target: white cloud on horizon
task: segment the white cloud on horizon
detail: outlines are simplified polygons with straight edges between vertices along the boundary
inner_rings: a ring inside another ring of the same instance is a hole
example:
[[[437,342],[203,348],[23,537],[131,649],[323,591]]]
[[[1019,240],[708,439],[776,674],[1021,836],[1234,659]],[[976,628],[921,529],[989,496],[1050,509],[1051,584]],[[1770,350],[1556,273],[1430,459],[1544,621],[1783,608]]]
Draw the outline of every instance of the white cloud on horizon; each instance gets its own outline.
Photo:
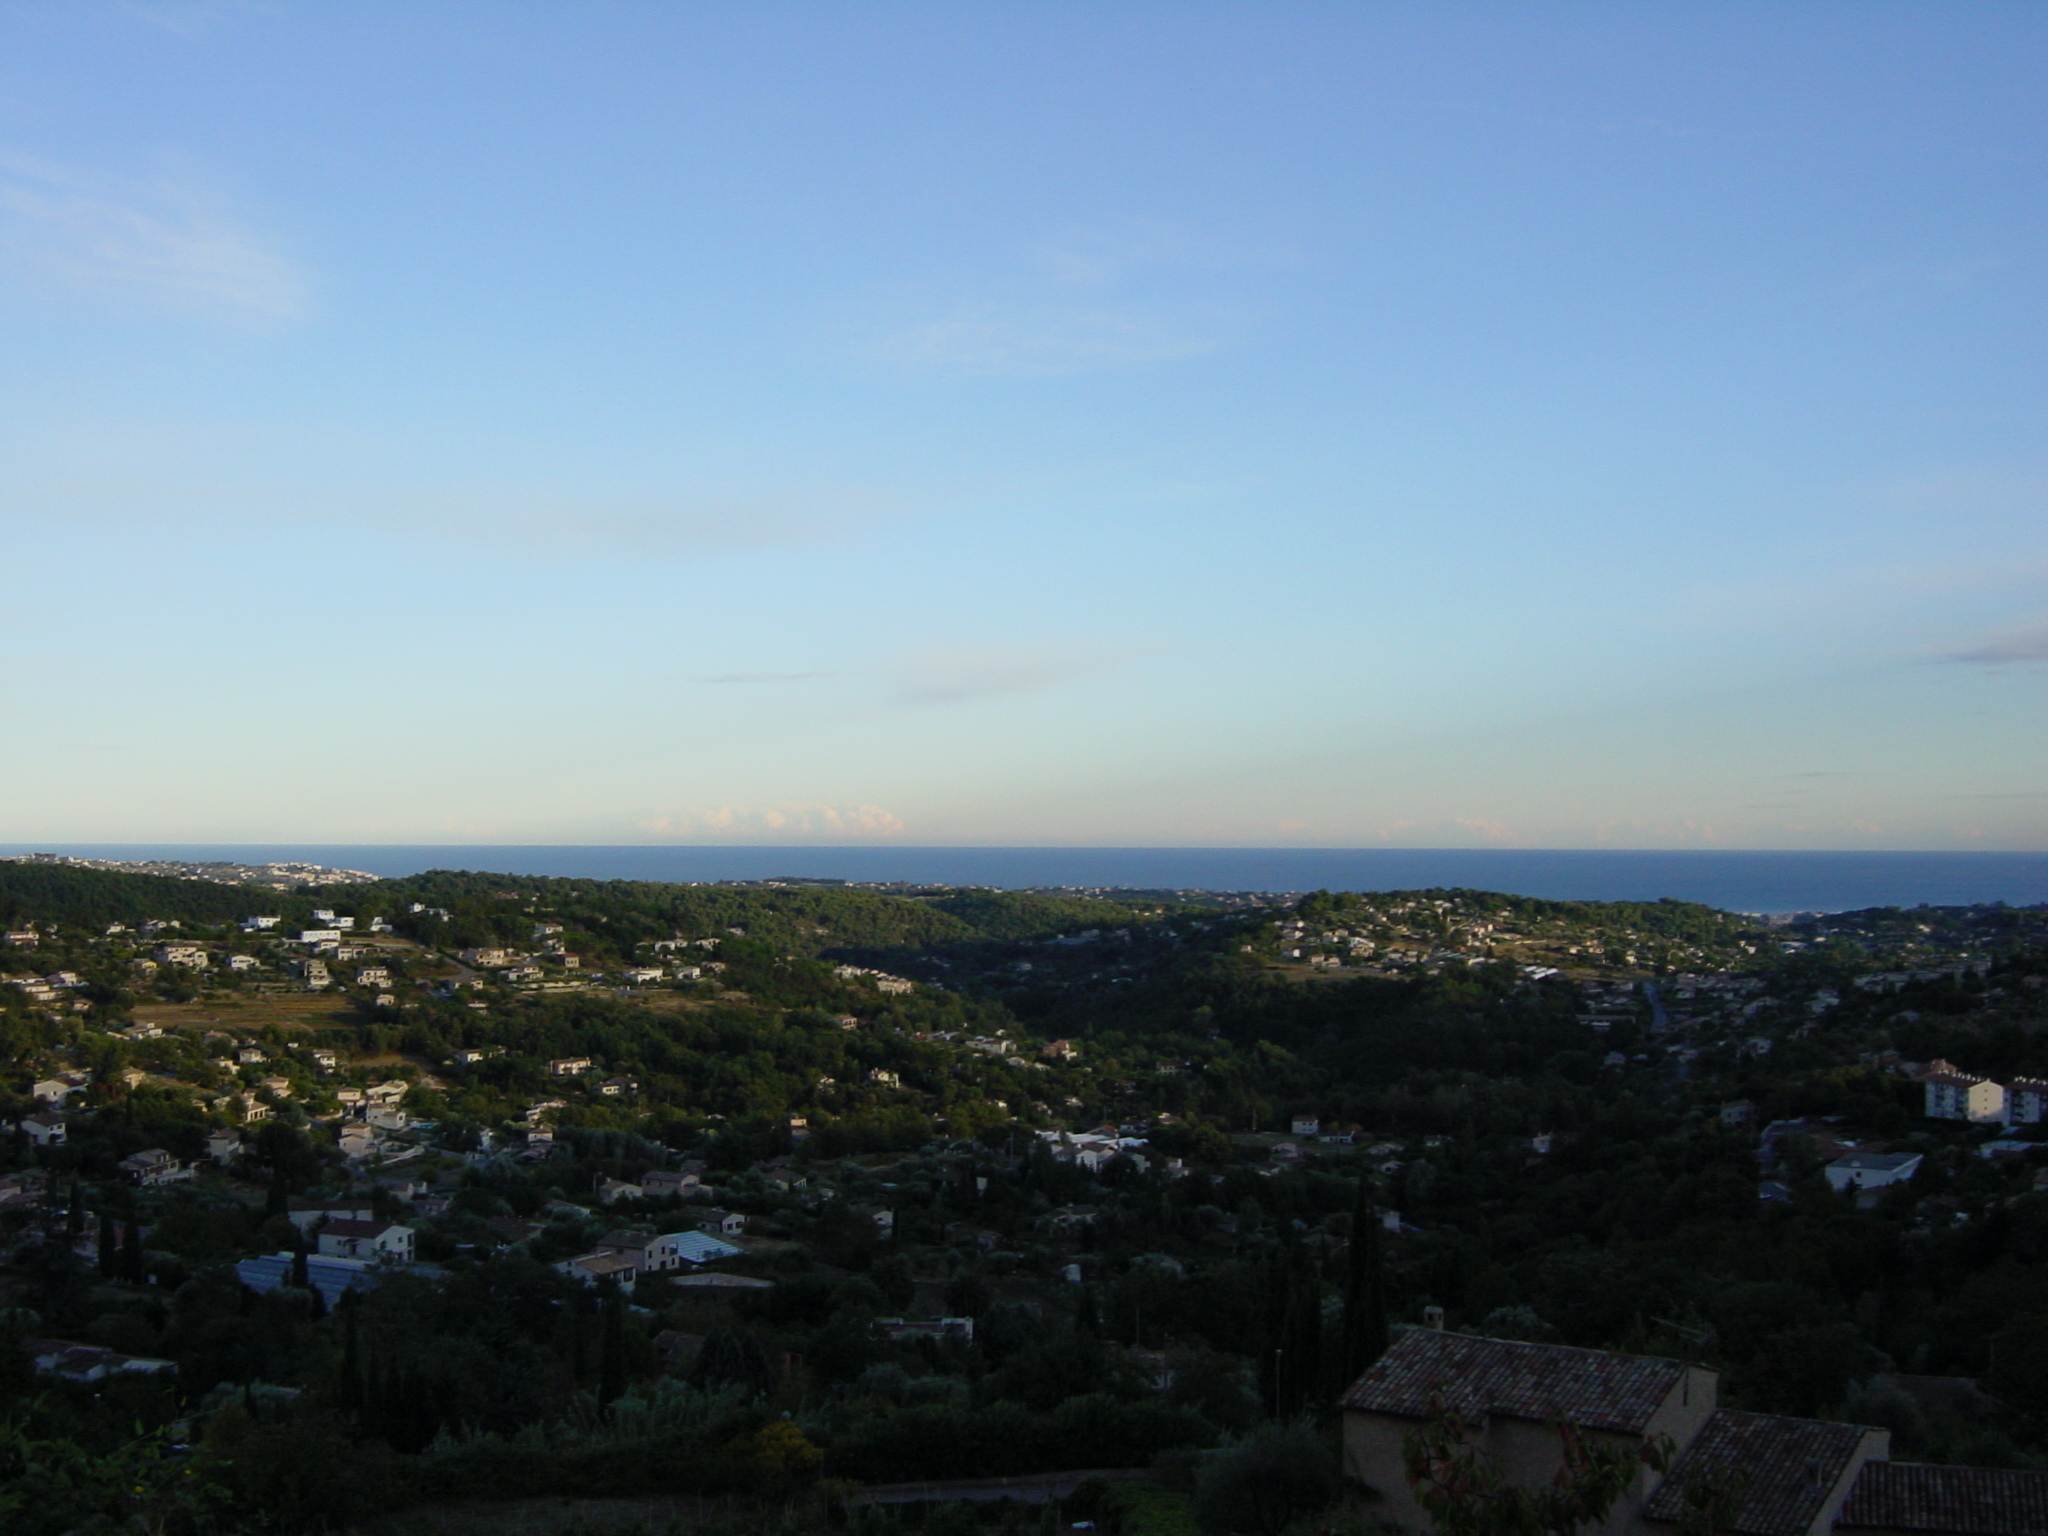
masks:
[[[192,173],[169,171],[142,180],[95,176],[28,155],[0,150],[0,263],[16,272],[18,286],[91,294],[103,299],[178,314],[283,321],[302,318],[310,309],[311,287],[307,275],[231,208],[227,200]]]
[[[733,805],[658,815],[635,823],[639,830],[659,837],[766,838],[772,840],[828,837],[893,838],[903,835],[906,826],[898,816],[880,807],[863,804],[848,806],[802,804],[765,807]]]

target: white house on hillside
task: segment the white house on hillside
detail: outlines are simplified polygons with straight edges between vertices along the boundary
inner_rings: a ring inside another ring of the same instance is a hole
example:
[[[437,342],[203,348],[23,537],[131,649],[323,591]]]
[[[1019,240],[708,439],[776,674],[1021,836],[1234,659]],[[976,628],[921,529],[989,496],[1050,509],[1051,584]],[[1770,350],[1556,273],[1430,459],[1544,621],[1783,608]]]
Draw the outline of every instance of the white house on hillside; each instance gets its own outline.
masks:
[[[1915,1153],[1887,1154],[1859,1152],[1848,1154],[1828,1164],[1825,1173],[1831,1187],[1839,1192],[1854,1190],[1874,1190],[1910,1180],[1923,1162],[1923,1155]]]
[[[368,1260],[385,1259],[409,1263],[413,1255],[413,1231],[408,1227],[379,1220],[331,1219],[318,1232],[319,1253],[324,1256]]]

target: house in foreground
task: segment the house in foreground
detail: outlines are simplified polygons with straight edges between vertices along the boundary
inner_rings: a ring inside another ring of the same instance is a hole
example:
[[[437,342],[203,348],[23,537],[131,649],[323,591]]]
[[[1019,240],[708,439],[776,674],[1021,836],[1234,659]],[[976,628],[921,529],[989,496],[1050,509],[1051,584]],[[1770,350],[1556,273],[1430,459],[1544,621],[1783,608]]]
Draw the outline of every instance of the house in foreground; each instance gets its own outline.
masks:
[[[1426,1533],[1432,1524],[1410,1491],[1405,1472],[1404,1438],[1427,1421],[1438,1398],[1474,1427],[1479,1447],[1517,1484],[1547,1484],[1563,1464],[1561,1425],[1589,1440],[1636,1450],[1666,1439],[1674,1456],[1662,1474],[1645,1464],[1602,1528],[1602,1536],[1677,1536],[1689,1486],[1722,1484],[1739,1472],[1745,1479],[1741,1504],[1726,1529],[1749,1536],[2033,1536],[2048,1531],[2048,1472],[1892,1463],[1888,1431],[1881,1428],[1720,1409],[1717,1372],[1679,1361],[1418,1329],[1408,1329],[1344,1396],[1344,1473],[1376,1494],[1375,1512],[1397,1529]]]

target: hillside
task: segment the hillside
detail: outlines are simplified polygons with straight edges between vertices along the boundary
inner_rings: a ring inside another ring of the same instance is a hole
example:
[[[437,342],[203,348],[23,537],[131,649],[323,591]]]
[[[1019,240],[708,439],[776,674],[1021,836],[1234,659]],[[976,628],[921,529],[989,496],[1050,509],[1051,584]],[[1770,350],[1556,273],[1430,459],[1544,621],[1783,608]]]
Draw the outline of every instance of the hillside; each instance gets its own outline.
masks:
[[[1442,1307],[1452,1328],[1696,1358],[1717,1368],[1737,1407],[1891,1425],[1900,1455],[1985,1463],[2047,1457],[2048,1199],[2041,1127],[1930,1119],[1924,1076],[1937,1057],[2005,1084],[2048,1075],[2048,910],[1987,907],[1846,913],[1781,927],[1682,903],[1552,903],[1466,890],[1312,896],[1286,909],[1045,893],[538,880],[452,871],[261,900],[276,926],[244,928],[250,893],[202,883],[0,865],[10,916],[0,957],[0,1047],[16,1134],[0,1173],[1,1309],[64,1341],[172,1363],[175,1376],[4,1387],[42,1445],[115,1458],[102,1393],[147,1425],[206,1419],[201,1465],[243,1502],[283,1499],[279,1530],[374,1506],[591,1491],[720,1497],[756,1485],[774,1426],[778,1478],[941,1479],[1189,1457],[1274,1413],[1325,1412],[1373,1328]],[[355,1290],[289,1255],[322,1242],[319,1208],[370,1212],[411,1246]],[[1826,1167],[1848,1153],[1904,1159],[1912,1177],[1860,1199],[1831,1189]],[[731,1248],[696,1271],[620,1258],[710,1227]]]

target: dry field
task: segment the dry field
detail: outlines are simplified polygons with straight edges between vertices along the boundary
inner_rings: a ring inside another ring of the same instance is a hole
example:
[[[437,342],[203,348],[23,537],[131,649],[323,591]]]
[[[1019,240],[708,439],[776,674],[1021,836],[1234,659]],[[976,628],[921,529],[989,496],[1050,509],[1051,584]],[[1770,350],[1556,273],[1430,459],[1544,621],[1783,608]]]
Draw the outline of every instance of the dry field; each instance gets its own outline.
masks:
[[[346,998],[317,994],[278,994],[226,997],[191,1003],[156,1003],[136,1007],[133,1015],[138,1021],[155,1023],[166,1030],[220,1029],[250,1032],[274,1026],[291,1033],[351,1026],[359,1019]]]

